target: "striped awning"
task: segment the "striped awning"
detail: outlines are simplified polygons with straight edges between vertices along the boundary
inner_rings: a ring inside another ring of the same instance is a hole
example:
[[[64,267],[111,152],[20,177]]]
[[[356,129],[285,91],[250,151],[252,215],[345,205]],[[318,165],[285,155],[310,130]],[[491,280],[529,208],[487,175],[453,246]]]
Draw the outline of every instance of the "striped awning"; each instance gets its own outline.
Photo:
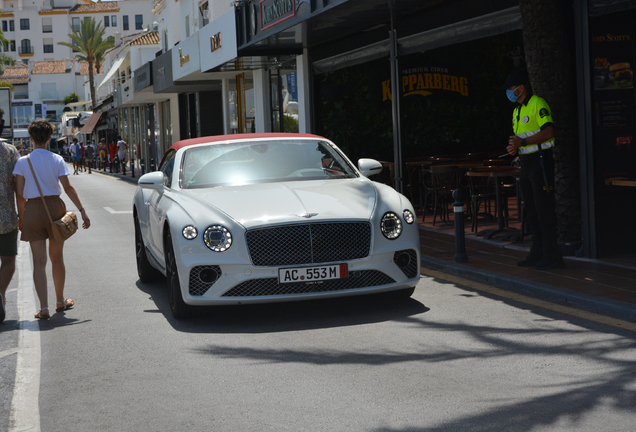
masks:
[[[92,133],[100,118],[102,113],[100,112],[94,112],[85,124],[81,130],[80,133],[85,134]]]

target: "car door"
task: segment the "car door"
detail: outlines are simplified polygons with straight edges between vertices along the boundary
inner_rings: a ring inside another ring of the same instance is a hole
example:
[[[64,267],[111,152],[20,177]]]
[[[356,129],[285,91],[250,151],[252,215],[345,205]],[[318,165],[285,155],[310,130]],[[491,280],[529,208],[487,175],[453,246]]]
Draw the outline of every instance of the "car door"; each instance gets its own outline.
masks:
[[[160,169],[163,173],[163,188],[152,191],[147,201],[148,205],[150,228],[150,245],[151,251],[156,259],[163,263],[163,258],[164,254],[163,247],[163,225],[166,218],[165,205],[161,205],[166,193],[170,191],[175,160],[176,151],[170,150],[165,157]]]

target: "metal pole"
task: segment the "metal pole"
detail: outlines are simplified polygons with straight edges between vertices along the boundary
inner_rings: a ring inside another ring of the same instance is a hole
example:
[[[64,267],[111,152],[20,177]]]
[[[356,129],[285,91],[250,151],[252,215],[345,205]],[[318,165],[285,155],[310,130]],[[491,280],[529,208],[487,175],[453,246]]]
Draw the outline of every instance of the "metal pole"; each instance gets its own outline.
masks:
[[[395,189],[401,193],[403,192],[402,176],[402,153],[401,142],[400,85],[399,81],[400,77],[398,59],[398,48],[396,31],[394,28],[393,9],[392,4],[393,0],[389,0],[389,4],[391,19],[390,42],[390,56],[392,107],[393,132],[394,152],[394,181]]]
[[[453,204],[454,208],[455,239],[456,248],[456,252],[454,256],[454,261],[458,263],[463,263],[468,262],[467,255],[465,249],[464,213],[464,204],[462,194],[460,189],[456,189],[452,194],[455,201]]]

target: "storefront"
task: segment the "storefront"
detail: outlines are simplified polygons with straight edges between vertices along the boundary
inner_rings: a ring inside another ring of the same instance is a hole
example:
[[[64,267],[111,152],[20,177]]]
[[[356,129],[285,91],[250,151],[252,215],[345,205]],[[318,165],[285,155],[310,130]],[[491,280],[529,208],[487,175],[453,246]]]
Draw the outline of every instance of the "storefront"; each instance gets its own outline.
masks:
[[[636,144],[633,140],[636,135],[636,94],[633,83],[633,67],[636,61],[636,5],[631,1],[588,0],[577,2],[577,60],[579,100],[580,100],[579,123],[581,170],[581,193],[583,213],[583,239],[590,256],[599,257],[636,251],[636,225],[632,222],[636,209],[636,182],[628,181],[636,179]]]

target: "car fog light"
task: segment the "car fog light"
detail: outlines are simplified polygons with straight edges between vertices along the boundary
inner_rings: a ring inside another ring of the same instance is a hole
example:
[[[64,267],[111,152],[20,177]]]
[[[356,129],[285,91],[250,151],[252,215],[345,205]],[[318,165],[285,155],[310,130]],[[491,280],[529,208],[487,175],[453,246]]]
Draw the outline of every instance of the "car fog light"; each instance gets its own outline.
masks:
[[[392,240],[396,239],[401,235],[402,229],[402,223],[397,214],[392,212],[388,212],[382,217],[381,224],[381,230],[384,236],[388,239]]]
[[[414,222],[415,218],[413,214],[410,210],[407,209],[403,211],[403,215],[404,219],[407,224],[411,224]]]
[[[188,240],[191,240],[196,238],[198,234],[198,233],[197,229],[193,226],[187,226],[183,228],[182,233],[183,237]]]
[[[403,253],[398,254],[396,258],[395,259],[396,264],[402,269],[406,268],[411,262],[411,258],[409,254],[405,252],[401,252]]]
[[[203,238],[205,245],[211,250],[215,252],[223,252],[230,248],[232,243],[232,236],[228,229],[222,226],[218,225],[214,225],[207,228],[204,233]]]

